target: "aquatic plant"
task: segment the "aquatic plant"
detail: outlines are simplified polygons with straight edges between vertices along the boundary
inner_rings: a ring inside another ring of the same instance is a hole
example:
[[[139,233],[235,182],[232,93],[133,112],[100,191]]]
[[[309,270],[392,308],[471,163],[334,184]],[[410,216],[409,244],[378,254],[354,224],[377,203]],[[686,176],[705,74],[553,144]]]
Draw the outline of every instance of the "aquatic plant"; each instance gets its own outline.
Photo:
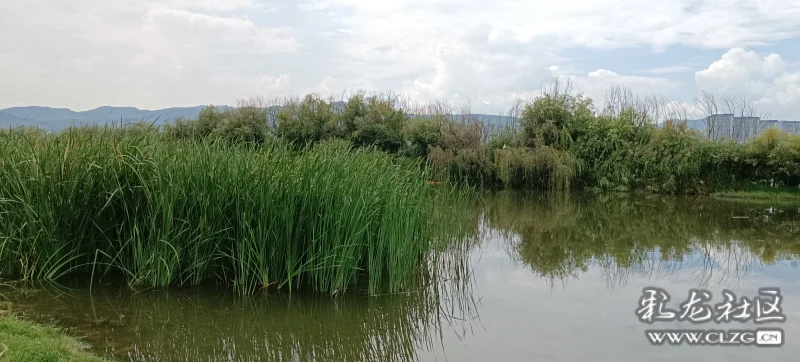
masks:
[[[55,279],[66,274],[86,272],[97,278],[110,271],[122,272],[132,286],[145,287],[223,282],[245,292],[260,287],[313,290],[335,294],[364,285],[371,293],[404,291],[429,247],[428,190],[425,171],[411,160],[394,159],[381,152],[337,147],[307,147],[297,151],[278,145],[231,145],[226,142],[168,140],[158,131],[145,132],[110,129],[87,131],[75,128],[61,134],[11,133],[0,137],[0,218],[0,275],[28,279]]]

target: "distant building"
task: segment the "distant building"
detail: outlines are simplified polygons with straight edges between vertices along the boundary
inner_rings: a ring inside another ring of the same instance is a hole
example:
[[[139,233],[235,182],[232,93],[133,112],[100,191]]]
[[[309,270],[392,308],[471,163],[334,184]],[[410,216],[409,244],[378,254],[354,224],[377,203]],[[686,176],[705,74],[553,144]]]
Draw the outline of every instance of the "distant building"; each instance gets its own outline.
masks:
[[[707,135],[711,140],[727,139],[731,139],[731,127],[733,123],[734,115],[732,114],[717,114],[708,116],[705,120]]]
[[[704,118],[704,130],[706,135],[709,139],[716,140],[727,139],[742,142],[753,138],[760,133],[769,128],[777,128],[789,133],[800,134],[800,121],[776,120],[761,120],[760,117],[736,117],[732,114],[716,114]]]
[[[776,120],[764,120],[760,121],[760,129],[765,130],[769,128],[776,128],[780,129],[781,125],[780,121]]]
[[[782,129],[786,132],[791,133],[800,134],[800,121],[781,121],[782,125]]]

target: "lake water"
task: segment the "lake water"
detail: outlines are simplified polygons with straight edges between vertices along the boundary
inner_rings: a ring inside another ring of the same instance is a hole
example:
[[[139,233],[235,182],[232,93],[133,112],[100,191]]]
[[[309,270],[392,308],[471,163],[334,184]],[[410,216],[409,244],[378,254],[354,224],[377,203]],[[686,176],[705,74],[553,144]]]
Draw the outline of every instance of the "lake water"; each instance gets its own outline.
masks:
[[[725,201],[712,199],[617,195],[562,197],[505,193],[484,197],[484,201],[456,214],[448,226],[457,229],[467,246],[453,249],[436,264],[444,280],[426,289],[404,295],[367,298],[351,294],[334,300],[326,296],[272,293],[243,298],[212,287],[183,290],[133,292],[112,283],[94,286],[90,292],[85,285],[71,283],[3,291],[18,313],[39,321],[56,323],[91,344],[97,354],[133,361],[622,361],[800,361],[800,271],[795,263],[800,252],[800,205]],[[662,287],[672,298],[667,307],[678,310],[693,288],[712,292],[712,305],[723,301],[723,288],[741,297],[755,298],[762,287],[781,288],[780,308],[786,322],[755,325],[753,321],[693,324],[689,321],[665,321],[647,325],[636,314],[645,287]],[[784,333],[781,347],[651,345],[645,335],[645,329],[752,329],[781,327]]]

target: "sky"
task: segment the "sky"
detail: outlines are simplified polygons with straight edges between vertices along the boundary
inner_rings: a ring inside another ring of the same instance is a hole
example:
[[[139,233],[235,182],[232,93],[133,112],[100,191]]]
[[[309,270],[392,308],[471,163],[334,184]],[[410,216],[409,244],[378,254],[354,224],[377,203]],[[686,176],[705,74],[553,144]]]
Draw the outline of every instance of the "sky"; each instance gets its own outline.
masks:
[[[476,113],[505,114],[515,100],[535,97],[554,77],[571,82],[573,88],[601,104],[610,86],[623,85],[640,95],[661,95],[690,106],[701,90],[720,95],[741,95],[775,119],[800,119],[800,1],[792,0],[565,0],[557,1],[521,0],[125,0],[1,0],[0,9],[0,108],[33,105],[69,108],[78,111],[105,105],[153,109],[210,104],[236,105],[236,100],[257,95],[270,99],[317,93],[326,97],[361,90],[399,94],[418,102],[445,101],[457,106],[468,105]]]

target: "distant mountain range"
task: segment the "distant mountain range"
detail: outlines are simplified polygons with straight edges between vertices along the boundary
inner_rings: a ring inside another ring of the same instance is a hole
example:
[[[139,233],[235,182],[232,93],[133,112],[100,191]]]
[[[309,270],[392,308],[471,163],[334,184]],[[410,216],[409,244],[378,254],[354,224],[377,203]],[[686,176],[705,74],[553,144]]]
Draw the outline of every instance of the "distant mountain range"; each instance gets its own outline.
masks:
[[[56,108],[33,106],[27,107],[14,107],[0,110],[0,126],[4,127],[15,126],[38,126],[46,129],[58,131],[73,125],[120,123],[136,122],[140,121],[161,123],[173,120],[179,117],[197,118],[199,114],[206,106],[186,107],[178,107],[156,110],[143,110],[132,107],[112,107],[106,106],[86,111],[77,112],[64,108]]]
[[[53,131],[59,131],[74,125],[99,125],[137,122],[141,121],[162,124],[180,118],[196,119],[206,106],[184,107],[177,107],[155,110],[144,110],[132,107],[115,107],[105,106],[90,110],[77,112],[69,109],[34,106],[0,109],[0,127],[4,128],[22,126],[36,126]],[[489,124],[504,125],[512,121],[511,117],[480,114],[467,115]],[[228,106],[217,106],[221,108],[228,108]],[[344,103],[336,106],[344,107]],[[463,115],[456,118],[468,117]]]
[[[137,122],[141,121],[159,124],[170,122],[180,117],[195,120],[206,106],[184,107],[177,107],[155,110],[144,110],[132,107],[115,107],[105,106],[90,110],[77,112],[64,108],[55,108],[35,106],[15,107],[0,110],[0,127],[6,128],[20,126],[36,126],[57,132],[73,125],[99,125]],[[457,115],[455,119],[463,119],[468,118],[477,119],[489,125],[504,126],[514,121],[511,117],[505,116],[482,114],[471,114],[469,115]],[[705,120],[687,120],[688,127],[701,131],[705,129]],[[337,102],[337,107],[344,107],[344,102]],[[227,106],[218,106],[222,108],[230,108]]]

